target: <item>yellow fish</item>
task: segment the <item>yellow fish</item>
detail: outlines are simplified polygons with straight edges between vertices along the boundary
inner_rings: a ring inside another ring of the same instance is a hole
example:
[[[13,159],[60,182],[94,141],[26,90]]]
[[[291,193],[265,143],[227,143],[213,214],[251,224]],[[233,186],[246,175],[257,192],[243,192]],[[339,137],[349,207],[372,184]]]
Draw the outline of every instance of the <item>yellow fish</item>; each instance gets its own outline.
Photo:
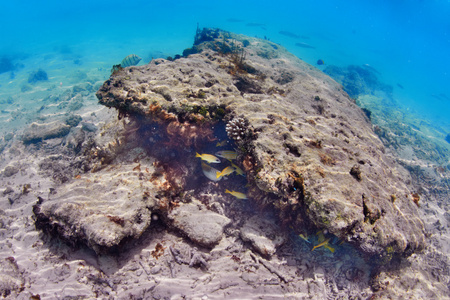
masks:
[[[318,231],[316,234],[318,238],[318,242],[320,243],[324,241],[325,241],[325,237],[322,231]]]
[[[233,160],[237,158],[237,153],[233,151],[225,150],[224,151],[220,151],[216,152],[216,154],[219,158],[220,157],[230,160]]]
[[[203,160],[209,163],[220,163],[221,161],[216,156],[209,154],[201,154],[196,153],[196,157],[200,157]]]
[[[222,147],[226,145],[227,144],[227,140],[223,140],[225,141],[219,142],[215,145],[217,146],[215,147]]]
[[[247,199],[247,196],[245,194],[235,191],[230,191],[227,189],[226,188],[225,193],[228,193],[234,196],[239,199]]]
[[[232,167],[236,168],[235,169],[235,172],[239,175],[245,176],[244,171],[235,164],[233,163],[231,163]]]
[[[308,237],[302,234],[297,235],[304,240],[309,243],[311,243],[308,239]]]
[[[327,245],[329,241],[329,239],[326,240],[315,246],[313,248],[311,251],[313,251],[317,248]]]
[[[329,244],[325,244],[323,247],[327,249],[333,253],[334,253],[335,249],[336,248],[331,247]]]
[[[210,166],[204,162],[202,161],[201,165],[202,169],[203,172],[205,176],[209,179],[213,181],[218,181],[222,178],[216,178],[216,173],[220,171]]]
[[[229,175],[235,171],[234,167],[230,166],[229,166],[225,168],[220,172],[217,172],[216,174],[216,178],[221,178],[221,177]]]

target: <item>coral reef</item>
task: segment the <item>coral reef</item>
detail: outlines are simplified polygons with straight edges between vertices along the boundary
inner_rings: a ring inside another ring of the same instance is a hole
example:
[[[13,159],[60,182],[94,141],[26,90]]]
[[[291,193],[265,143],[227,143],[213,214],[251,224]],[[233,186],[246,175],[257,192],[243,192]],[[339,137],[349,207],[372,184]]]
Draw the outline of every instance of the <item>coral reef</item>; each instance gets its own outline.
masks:
[[[229,138],[236,141],[244,140],[244,139],[248,134],[248,122],[244,121],[246,120],[240,117],[238,117],[229,121],[226,126],[225,129]]]
[[[352,97],[356,97],[363,94],[371,94],[383,92],[391,98],[393,91],[393,87],[383,83],[378,79],[379,72],[372,67],[367,65],[359,66],[351,65],[346,68],[336,67],[338,66],[329,65],[324,70],[324,72],[343,85],[345,91]]]
[[[419,207],[425,207],[426,200],[411,184],[411,176],[389,156],[365,114],[334,80],[291,55],[284,48],[269,41],[235,34],[216,29],[199,29],[190,55],[169,60],[158,58],[143,66],[128,68],[117,68],[96,94],[101,105],[117,109],[119,119],[112,119],[96,125],[74,116],[61,123],[71,127],[69,134],[19,146],[31,149],[43,148],[55,153],[57,147],[64,149],[59,156],[52,155],[40,161],[36,169],[54,180],[50,190],[25,184],[19,188],[9,186],[3,193],[13,208],[26,197],[40,200],[33,208],[35,225],[49,236],[62,239],[79,251],[92,255],[82,267],[67,249],[68,259],[58,257],[65,244],[56,239],[53,251],[59,262],[71,261],[58,267],[72,278],[80,278],[75,288],[66,290],[67,295],[84,297],[153,298],[185,297],[187,290],[190,297],[244,298],[259,295],[292,298],[367,298],[391,294],[385,282],[395,277],[400,268],[412,262],[425,243],[424,227],[419,217]],[[13,163],[3,167],[1,179],[7,181],[25,173],[23,164]],[[423,295],[440,295],[446,277],[442,276],[436,288],[423,286]],[[33,246],[48,251],[41,241],[42,236],[33,235]],[[1,213],[0,227],[16,226]],[[72,97],[75,92],[86,92],[75,87],[62,97]],[[211,165],[198,157],[205,154],[214,158]],[[415,264],[414,275],[419,274],[420,264]],[[52,275],[56,285],[60,283],[58,275]]]
[[[198,53],[173,61],[158,59],[145,66],[137,67],[138,72],[120,70],[104,83],[97,94],[100,103],[109,107],[114,107],[131,118],[141,116],[165,129],[170,137],[159,136],[167,143],[198,147],[205,147],[213,134],[198,133],[198,129],[211,128],[216,136],[222,129],[235,141],[239,151],[238,161],[246,172],[250,199],[262,207],[275,207],[284,225],[294,228],[323,229],[356,246],[370,256],[383,257],[390,246],[396,255],[408,255],[423,248],[425,242],[424,229],[409,189],[405,183],[409,180],[407,172],[384,155],[384,147],[374,134],[366,116],[333,80],[325,75],[309,67],[279,46],[271,47],[271,42],[241,36],[218,30],[203,29],[197,33],[196,45]],[[352,72],[363,78],[365,82],[376,84],[376,79],[368,69],[352,68]],[[211,114],[217,107],[225,107],[225,115],[221,118],[228,123],[223,128]],[[258,51],[268,46],[277,54],[268,59],[257,55]],[[239,54],[244,39],[251,43],[245,47],[245,56]],[[202,113],[196,113],[191,107],[202,107]],[[193,131],[200,140],[192,139]],[[396,195],[395,204],[391,200],[391,195]],[[243,137],[246,143],[238,143]]]

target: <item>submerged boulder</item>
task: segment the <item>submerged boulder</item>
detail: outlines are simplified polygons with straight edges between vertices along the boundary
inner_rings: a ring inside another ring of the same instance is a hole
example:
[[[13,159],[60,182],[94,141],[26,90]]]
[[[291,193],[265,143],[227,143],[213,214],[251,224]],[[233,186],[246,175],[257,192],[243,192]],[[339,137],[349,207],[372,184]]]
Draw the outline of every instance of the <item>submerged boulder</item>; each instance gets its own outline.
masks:
[[[71,126],[66,124],[65,122],[59,121],[55,121],[45,124],[41,124],[34,122],[23,132],[22,140],[25,144],[36,143],[40,142],[44,140],[63,137],[69,133]]]
[[[42,69],[37,69],[39,70],[34,71],[29,75],[28,79],[28,83],[32,83],[32,84],[36,83],[40,81],[46,81],[48,80],[48,76],[46,72]]]
[[[364,112],[357,106],[334,80],[286,51],[283,47],[269,41],[234,34],[215,29],[205,41],[196,39],[196,53],[174,60],[155,59],[146,65],[117,70],[103,85],[97,93],[100,104],[118,109],[120,115],[140,123],[139,137],[149,150],[149,154],[164,160],[175,160],[182,157],[177,163],[187,166],[196,160],[195,153],[210,146],[215,139],[226,137],[226,124],[229,131],[238,133],[229,134],[229,142],[238,152],[237,162],[247,174],[247,199],[263,207],[274,207],[283,224],[299,233],[320,229],[356,246],[366,254],[389,257],[395,254],[408,255],[424,247],[425,239],[423,224],[419,218],[412,191],[407,185],[409,178],[406,171],[385,154],[384,146],[374,132]],[[182,182],[189,182],[189,171],[179,175]],[[178,155],[170,157],[171,151],[177,151]]]
[[[139,163],[147,168],[147,172],[141,172],[136,168],[136,164],[125,165],[106,168],[98,172],[78,176],[72,181],[52,191],[47,199],[42,199],[33,209],[36,219],[36,227],[54,236],[58,236],[72,245],[87,245],[98,253],[111,252],[121,246],[127,239],[140,237],[151,223],[151,216],[156,204],[154,192],[159,190],[154,186],[158,183],[150,183],[148,180],[151,175],[151,161]]]
[[[200,245],[206,247],[212,247],[219,243],[222,238],[223,232],[225,227],[230,224],[231,220],[224,216],[206,209],[206,207],[199,202],[194,200],[192,203],[184,204],[174,208],[167,216],[172,226],[180,231],[191,240]]]

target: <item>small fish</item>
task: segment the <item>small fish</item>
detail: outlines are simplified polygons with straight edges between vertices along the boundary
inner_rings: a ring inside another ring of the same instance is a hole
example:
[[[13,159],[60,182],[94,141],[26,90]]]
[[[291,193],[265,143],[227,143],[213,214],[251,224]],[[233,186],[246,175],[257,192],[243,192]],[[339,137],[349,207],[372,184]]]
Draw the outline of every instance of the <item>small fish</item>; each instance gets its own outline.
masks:
[[[141,58],[138,56],[134,54],[130,54],[122,60],[121,64],[120,64],[122,68],[125,68],[130,66],[134,66],[138,64],[140,62]]]
[[[217,146],[215,147],[222,147],[226,145],[227,144],[227,140],[223,140],[225,141],[219,142],[215,145]]]
[[[219,163],[221,162],[220,159],[213,155],[209,154],[201,154],[196,153],[196,157],[198,157],[205,161],[209,163]]]
[[[217,181],[221,180],[221,178],[217,178],[216,175],[219,170],[216,169],[210,166],[204,162],[202,162],[201,165],[203,173],[207,178],[213,181]]]
[[[245,175],[244,171],[235,164],[233,163],[231,163],[232,167],[234,167],[236,173],[239,175],[245,176]]]
[[[237,158],[237,153],[233,151],[225,150],[224,151],[220,151],[216,152],[216,154],[219,158],[220,157],[230,160],[233,160]]]
[[[308,240],[308,237],[302,234],[299,234],[298,236],[308,243],[312,243]]]
[[[335,252],[335,248],[331,247],[329,244],[325,244],[323,247],[327,249],[333,253]]]
[[[315,47],[305,43],[301,42],[294,44],[299,47],[308,48],[315,49]]]
[[[401,84],[397,83],[397,86],[402,89],[404,89],[404,88]]]
[[[325,64],[323,60],[321,59],[320,58],[317,62],[317,65],[324,65]]]
[[[230,166],[229,166],[225,168],[220,172],[218,171],[216,174],[216,178],[220,178],[231,174],[235,171],[234,167]]]
[[[294,33],[287,31],[279,31],[279,34],[284,35],[288,37],[295,38],[300,38],[300,36]]]
[[[230,191],[227,189],[226,188],[225,193],[228,193],[234,196],[239,199],[247,199],[247,196],[245,194],[235,191]]]
[[[326,240],[315,246],[313,248],[311,251],[313,251],[317,248],[327,245],[329,241],[329,239]]]

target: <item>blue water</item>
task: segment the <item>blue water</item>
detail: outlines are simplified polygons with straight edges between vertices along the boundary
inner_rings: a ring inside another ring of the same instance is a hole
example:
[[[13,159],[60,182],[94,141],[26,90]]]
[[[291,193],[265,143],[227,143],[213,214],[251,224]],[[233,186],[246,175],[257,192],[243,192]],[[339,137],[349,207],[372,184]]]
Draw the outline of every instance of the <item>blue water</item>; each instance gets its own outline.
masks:
[[[327,65],[369,65],[379,72],[380,80],[394,87],[394,98],[404,110],[421,116],[450,133],[450,126],[450,1],[446,0],[345,0],[307,1],[302,0],[284,1],[142,1],[95,0],[61,1],[48,0],[44,1],[16,0],[2,2],[0,13],[0,57],[6,55],[15,59],[15,63],[24,57],[39,57],[63,49],[68,49],[84,62],[81,68],[92,68],[103,67],[105,80],[108,75],[108,66],[118,63],[128,54],[135,53],[143,57],[145,62],[158,55],[174,55],[191,46],[197,23],[202,27],[215,27],[252,36],[265,37],[284,46],[293,53],[308,63],[315,64],[318,59],[323,59]],[[45,60],[37,60],[39,65],[24,65],[16,74],[45,66]],[[0,92],[13,77],[3,73],[0,77]],[[282,35],[279,31],[287,31],[300,35],[300,40]],[[299,42],[304,42],[316,48],[305,48],[294,45]],[[67,64],[67,73],[80,66]]]

